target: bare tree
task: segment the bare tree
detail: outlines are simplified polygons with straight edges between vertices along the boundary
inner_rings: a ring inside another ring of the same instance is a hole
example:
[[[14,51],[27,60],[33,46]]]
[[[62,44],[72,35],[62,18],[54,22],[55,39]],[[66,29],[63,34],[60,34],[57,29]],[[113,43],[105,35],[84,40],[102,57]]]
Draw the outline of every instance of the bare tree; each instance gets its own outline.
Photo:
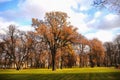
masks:
[[[118,13],[120,13],[120,0],[93,0],[93,5],[99,7],[104,7],[109,9],[110,10],[114,11]]]
[[[114,54],[114,46],[112,42],[106,42],[104,43],[105,53],[105,63],[104,61],[105,66],[112,66],[113,65],[113,61],[115,60],[113,60],[114,56],[113,58]]]
[[[5,44],[4,42],[0,42],[0,68],[3,68],[4,65],[5,67],[3,59],[4,58],[3,54],[4,56]]]
[[[17,55],[15,51],[16,47],[16,43],[18,36],[17,34],[18,32],[15,26],[14,25],[10,25],[8,28],[7,34],[4,39],[5,45],[5,52],[7,56],[10,56],[8,57],[11,64],[12,62],[16,64],[17,68],[19,67],[17,64],[17,60],[16,55]]]
[[[115,56],[115,64],[116,66],[120,65],[120,35],[117,35],[117,36],[114,41],[115,49],[114,48],[115,52],[114,50]]]
[[[89,42],[83,35],[79,34],[78,39],[79,40],[76,45],[79,45],[77,46],[78,52],[77,52],[79,55],[79,67],[85,67],[83,66],[87,65],[87,60],[86,60],[88,56],[88,50],[90,49],[85,50],[87,49],[85,48],[89,46]]]

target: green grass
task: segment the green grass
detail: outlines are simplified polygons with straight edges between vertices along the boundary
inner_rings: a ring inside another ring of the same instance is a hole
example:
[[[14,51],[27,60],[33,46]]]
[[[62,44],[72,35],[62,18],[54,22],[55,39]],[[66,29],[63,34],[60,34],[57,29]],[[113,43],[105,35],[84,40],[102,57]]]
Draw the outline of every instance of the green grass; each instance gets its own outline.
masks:
[[[73,68],[61,69],[63,70],[58,69],[55,71],[51,71],[51,69],[47,70],[49,69],[25,69],[17,71],[18,70],[12,69],[4,69],[6,70],[0,69],[0,80],[120,80],[120,70],[112,68],[107,68],[103,67],[99,68],[97,67],[95,68]]]

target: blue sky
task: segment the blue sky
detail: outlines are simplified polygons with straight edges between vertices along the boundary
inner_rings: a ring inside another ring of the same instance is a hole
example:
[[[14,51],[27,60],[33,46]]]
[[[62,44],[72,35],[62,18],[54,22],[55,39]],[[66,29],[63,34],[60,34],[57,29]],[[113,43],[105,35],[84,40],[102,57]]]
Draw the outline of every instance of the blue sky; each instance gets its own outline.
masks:
[[[0,11],[3,11],[11,9],[16,9],[15,5],[16,7],[19,1],[20,0],[18,0],[0,0]],[[11,7],[11,5],[12,5],[12,6]]]
[[[33,28],[31,26],[31,20],[32,18],[36,18],[43,19],[46,12],[53,11],[62,11],[67,13],[70,18],[69,17],[69,22],[70,20],[71,24],[78,28],[78,32],[82,34],[88,38],[89,39],[97,38],[103,42],[108,41],[112,41],[115,36],[119,34],[120,34],[120,25],[119,20],[120,22],[120,16],[106,9],[99,9],[92,6],[92,0],[0,0],[0,32],[2,33],[4,32],[2,30],[6,29],[7,26],[11,24],[13,24],[20,27],[17,27],[22,30],[28,31],[29,30],[33,30]]]

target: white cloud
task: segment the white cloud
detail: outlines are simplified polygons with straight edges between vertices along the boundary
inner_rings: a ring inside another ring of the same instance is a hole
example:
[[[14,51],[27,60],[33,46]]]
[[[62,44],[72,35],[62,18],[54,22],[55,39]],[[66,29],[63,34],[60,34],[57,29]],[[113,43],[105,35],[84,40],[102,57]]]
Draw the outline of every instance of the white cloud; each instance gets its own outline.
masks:
[[[108,21],[113,21],[118,19],[120,17],[118,15],[110,14],[109,14],[105,16],[105,19]]]
[[[20,18],[29,19],[34,18],[32,17],[43,19],[44,16],[46,12],[53,11],[62,11],[68,13],[69,16],[71,17],[71,15],[69,15],[72,11],[71,8],[71,6],[75,6],[76,4],[77,3],[73,0],[67,0],[69,1],[61,0],[50,0],[52,1],[48,0],[21,0],[18,5],[17,7],[19,8],[15,11],[13,10],[9,10],[2,12],[0,12],[0,15],[2,15],[6,18],[8,19],[6,20],[11,20],[11,19],[13,20],[18,17]]]
[[[15,25],[17,29],[24,31],[30,31],[34,30],[33,27],[29,26],[31,25],[26,26],[20,25],[20,24],[13,21],[7,21],[4,19],[0,17],[0,34],[5,34],[7,29],[8,29],[8,26],[12,24],[13,25]]]
[[[17,25],[19,25],[13,21],[9,21],[9,22],[4,19],[0,17],[0,32],[1,34],[5,34],[6,32],[4,31],[6,31],[8,26],[12,24]]]
[[[35,29],[29,25],[25,26],[18,26],[18,29],[22,31],[33,31]]]
[[[45,15],[46,12],[53,11],[62,11],[67,13],[70,18],[69,20],[73,26],[74,25],[76,27],[78,27],[79,31],[80,32],[82,33],[88,31],[88,29],[84,21],[84,20],[87,16],[87,15],[82,13],[78,13],[74,12],[71,8],[71,6],[76,6],[77,4],[77,2],[73,0],[67,0],[69,1],[61,0],[50,0],[52,1],[48,0],[43,0],[45,1],[41,0],[37,1],[39,0],[26,0],[26,1],[19,3],[18,7],[20,8],[21,14],[23,14],[25,17],[30,19],[34,17],[36,18],[43,19]],[[84,3],[82,2],[78,2],[82,4]]]
[[[77,3],[80,4],[80,9],[81,11],[85,10],[85,11],[90,9],[92,6],[91,7],[93,0],[76,0]]]
[[[19,18],[23,20],[29,20],[34,17],[35,18],[43,19],[45,15],[46,12],[53,11],[62,11],[67,13],[70,18],[69,20],[71,23],[73,25],[78,28],[78,31],[83,34],[91,30],[93,29],[91,28],[102,29],[106,29],[106,32],[105,30],[101,30],[97,32],[93,33],[89,33],[84,36],[88,36],[86,37],[91,38],[96,37],[104,42],[105,41],[107,41],[112,40],[113,36],[112,29],[111,31],[107,31],[107,29],[111,29],[116,27],[120,27],[119,24],[120,26],[119,20],[120,22],[120,17],[117,15],[112,14],[104,15],[103,16],[104,12],[100,11],[96,12],[93,17],[93,18],[89,20],[91,21],[85,22],[86,21],[84,20],[89,18],[89,14],[85,14],[80,11],[86,11],[90,9],[91,9],[92,6],[91,5],[93,0],[20,0],[20,1],[17,7],[18,7],[17,11],[11,10],[6,11],[2,12],[0,12],[0,15],[4,15],[2,16],[6,19],[5,20],[0,19],[0,26],[8,26],[10,24],[14,24],[20,26],[19,29],[24,30],[32,30],[34,29],[29,26],[24,26],[17,23],[15,19],[19,19]],[[76,9],[81,12],[76,12],[71,9],[71,7],[75,8]]]
[[[110,41],[112,41],[114,37],[114,33],[113,35],[112,31],[99,30],[99,31],[95,33],[91,33],[84,35],[89,39],[97,38],[103,42]]]
[[[43,15],[45,11],[41,4],[43,4],[37,0],[26,0],[22,2],[21,2],[18,4],[20,16],[26,19],[30,19],[34,17],[36,18],[40,18],[44,16]]]
[[[120,16],[118,15],[113,14],[109,14],[107,15],[102,19],[104,20],[100,22],[103,24],[99,24],[99,28],[100,27],[104,29],[111,29],[115,28],[120,27],[120,21],[119,23],[120,19]]]
[[[62,0],[20,0],[20,1],[17,7],[18,7],[18,10],[16,11],[12,10],[8,10],[3,12],[0,12],[1,15],[5,15],[3,16],[7,19],[5,20],[11,21],[9,20],[15,21],[13,20],[21,18],[25,20],[29,20],[34,17],[35,18],[43,19],[45,15],[46,12],[53,11],[62,11],[67,13],[70,18],[71,19],[69,19],[73,26],[74,25],[76,27],[78,27],[79,31],[83,33],[84,32],[88,31],[88,29],[84,21],[84,19],[88,16],[85,14],[81,13],[77,13],[72,10],[71,7],[73,7],[77,5],[78,3],[82,6],[79,8],[84,7],[86,8],[83,9],[87,9],[90,7],[85,7],[87,6],[86,5],[90,6],[90,0],[66,0],[68,1]]]
[[[78,13],[72,12],[68,14],[70,15],[70,17],[69,22],[70,20],[71,24],[78,28],[78,32],[80,33],[84,33],[88,31],[89,30],[85,22],[84,23],[84,19],[88,18],[86,17],[88,16],[82,13]]]
[[[90,30],[94,29],[98,32],[92,32],[85,35],[86,37],[90,39],[97,38],[103,42],[110,41],[112,41],[117,34],[119,34],[119,31],[117,30],[120,30],[119,26],[120,28],[120,21],[119,23],[120,19],[120,16],[116,14],[108,13],[110,14],[104,14],[104,12],[99,11],[95,13],[93,17],[87,24],[88,27],[92,29]]]
[[[99,11],[95,13],[94,18],[98,18],[101,17],[102,13]]]
[[[96,12],[92,20],[87,23],[87,27],[88,26],[92,28],[101,29],[107,29],[105,30],[110,29],[111,29],[115,28],[120,27],[120,21],[119,23],[120,19],[120,15],[114,14],[108,13],[110,14],[104,15],[103,12]]]

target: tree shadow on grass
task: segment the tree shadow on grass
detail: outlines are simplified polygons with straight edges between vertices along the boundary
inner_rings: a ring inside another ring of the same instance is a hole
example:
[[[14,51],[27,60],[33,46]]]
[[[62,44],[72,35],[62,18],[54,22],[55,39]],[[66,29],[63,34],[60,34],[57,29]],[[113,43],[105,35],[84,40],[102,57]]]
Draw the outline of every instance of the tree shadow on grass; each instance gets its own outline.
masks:
[[[66,73],[64,73],[58,74],[60,73],[52,74],[0,74],[0,80],[120,80],[120,72],[114,72],[104,73],[100,72],[102,73],[68,73],[70,74]]]

